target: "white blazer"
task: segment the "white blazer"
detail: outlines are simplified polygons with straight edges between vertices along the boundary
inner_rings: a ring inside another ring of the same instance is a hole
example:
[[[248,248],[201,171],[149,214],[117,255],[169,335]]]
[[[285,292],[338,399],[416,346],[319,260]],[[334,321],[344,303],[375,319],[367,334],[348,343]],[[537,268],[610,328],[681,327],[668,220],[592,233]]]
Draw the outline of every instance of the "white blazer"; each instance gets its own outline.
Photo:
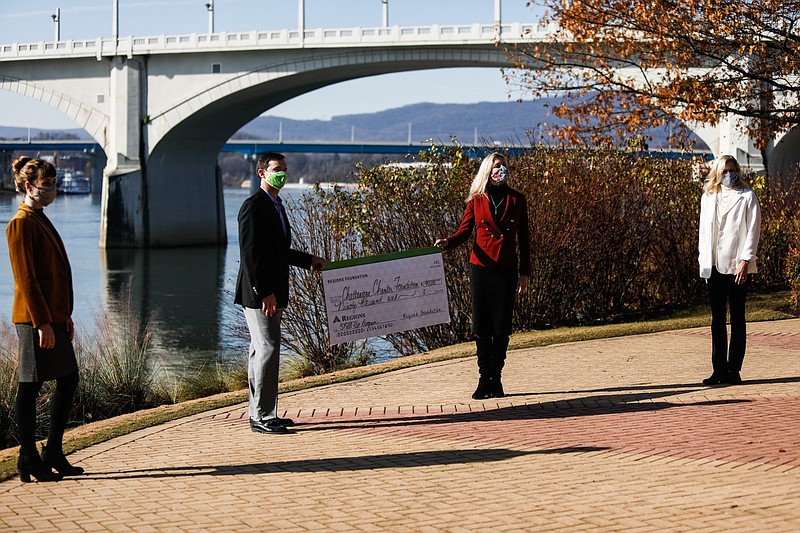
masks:
[[[698,256],[700,276],[706,279],[710,278],[713,266],[717,266],[718,271],[722,274],[735,274],[738,264],[743,260],[749,261],[748,274],[757,272],[756,256],[760,235],[761,218],[759,202],[752,190],[739,188],[735,191],[736,195],[724,212],[720,212],[719,229],[717,237],[717,265],[713,265],[714,221],[717,197],[717,193],[708,194],[704,192],[702,196],[699,227]]]

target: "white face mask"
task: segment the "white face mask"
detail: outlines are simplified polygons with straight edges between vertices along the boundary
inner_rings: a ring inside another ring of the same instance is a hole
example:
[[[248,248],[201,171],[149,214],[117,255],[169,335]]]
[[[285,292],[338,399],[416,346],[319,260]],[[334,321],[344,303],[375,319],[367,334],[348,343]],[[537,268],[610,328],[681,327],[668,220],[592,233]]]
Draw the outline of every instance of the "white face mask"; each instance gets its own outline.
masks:
[[[722,185],[729,188],[734,186],[738,183],[739,179],[739,173],[736,171],[725,171],[722,175],[721,181]]]
[[[31,185],[36,189],[35,193],[28,192],[29,197],[41,205],[46,206],[53,202],[57,194],[57,188],[55,185],[49,186],[39,186]]]
[[[491,174],[491,178],[492,182],[496,185],[500,185],[507,182],[508,178],[508,169],[505,165],[492,169]]]

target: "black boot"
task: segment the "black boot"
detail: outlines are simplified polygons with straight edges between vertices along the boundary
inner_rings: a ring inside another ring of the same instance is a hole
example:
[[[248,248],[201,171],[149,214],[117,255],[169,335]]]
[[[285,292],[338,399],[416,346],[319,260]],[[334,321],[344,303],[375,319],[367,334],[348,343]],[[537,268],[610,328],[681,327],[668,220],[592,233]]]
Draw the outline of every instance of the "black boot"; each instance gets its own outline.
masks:
[[[492,339],[489,337],[476,337],[476,344],[477,360],[480,377],[478,385],[472,396],[474,400],[490,398],[491,388],[490,378],[492,370]]]
[[[497,374],[491,378],[490,383],[490,398],[503,398],[505,395],[503,387],[501,380],[501,375]]]
[[[20,453],[17,465],[19,475],[21,482],[31,482],[31,475],[38,481],[59,481],[61,477],[44,464],[39,455],[36,445],[36,398],[42,386],[41,382],[19,382],[18,386],[15,409],[15,417],[19,431]]]
[[[497,336],[493,338],[492,349],[491,378],[490,397],[495,398],[501,398],[505,396],[501,378],[506,356],[509,340],[509,336]]]
[[[472,399],[478,400],[483,399],[491,398],[492,385],[490,378],[481,376],[478,383],[477,387],[475,391],[472,395]]]
[[[37,482],[47,482],[58,481],[62,479],[61,475],[51,470],[41,459],[38,452],[35,448],[31,450],[21,448],[17,466],[19,477],[22,482],[28,483],[32,481],[31,477],[35,478]]]
[[[77,387],[79,378],[77,374],[59,378],[51,400],[51,411],[49,432],[46,446],[42,454],[42,461],[63,475],[79,475],[84,472],[84,468],[72,466],[63,454],[62,444],[64,431],[67,425],[72,404],[72,398]]]
[[[63,476],[72,476],[84,474],[84,469],[81,467],[77,467],[70,464],[62,451],[52,452],[49,447],[45,447],[41,457],[44,464],[53,469]]]

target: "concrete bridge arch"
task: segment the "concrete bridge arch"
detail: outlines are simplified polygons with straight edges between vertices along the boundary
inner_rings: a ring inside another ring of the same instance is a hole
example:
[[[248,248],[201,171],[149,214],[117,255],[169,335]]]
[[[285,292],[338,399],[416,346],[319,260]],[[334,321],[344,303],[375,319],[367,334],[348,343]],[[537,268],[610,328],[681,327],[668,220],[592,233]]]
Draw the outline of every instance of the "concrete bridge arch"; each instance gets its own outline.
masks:
[[[146,116],[141,129],[143,154],[121,154],[117,161],[118,171],[108,173],[106,208],[100,239],[108,246],[143,246],[204,245],[224,242],[226,233],[220,179],[216,172],[216,158],[224,143],[244,125],[270,108],[295,97],[335,83],[368,76],[415,70],[454,67],[499,67],[509,65],[505,52],[492,46],[466,48],[438,48],[426,47],[358,50],[344,52],[335,50],[300,53],[227,76],[225,80],[211,83],[176,100],[159,96],[158,83],[147,82],[147,107],[154,111]],[[149,80],[161,78],[160,67],[151,58],[141,75]],[[140,160],[145,153],[146,161],[139,169],[125,172],[125,163]],[[181,75],[172,73],[172,81]]]
[[[771,176],[778,176],[794,178],[800,178],[800,127],[795,127],[777,139],[777,141],[772,148],[768,157],[768,168]]]

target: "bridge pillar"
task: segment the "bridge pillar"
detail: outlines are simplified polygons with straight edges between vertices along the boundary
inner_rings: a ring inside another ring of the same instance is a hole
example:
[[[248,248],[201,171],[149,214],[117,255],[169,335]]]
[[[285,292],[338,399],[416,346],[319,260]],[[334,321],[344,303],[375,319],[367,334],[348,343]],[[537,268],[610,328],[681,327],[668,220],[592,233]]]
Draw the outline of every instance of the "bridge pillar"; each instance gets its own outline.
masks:
[[[743,125],[741,121],[745,118],[728,115],[721,120],[715,127],[698,123],[687,123],[688,127],[706,143],[715,157],[726,155],[734,156],[741,165],[758,173],[764,173],[765,165],[761,151],[756,148],[752,140],[741,131]]]
[[[146,196],[146,185],[141,168],[140,155],[142,148],[141,130],[142,116],[142,69],[139,61],[117,56],[112,59],[109,75],[109,121],[105,143],[107,162],[103,174],[100,241],[100,247],[146,247],[148,239],[145,219],[147,215]]]
[[[109,126],[107,134],[107,145],[108,167],[116,173],[128,171],[134,171],[139,168],[142,146],[141,130],[144,117],[142,111],[143,98],[142,83],[142,64],[137,60],[127,58],[123,56],[117,56],[112,59],[109,84],[110,101]]]
[[[160,142],[156,147],[148,146],[148,130],[146,74],[143,63],[135,58],[115,57],[112,61],[110,76],[110,118],[106,142],[107,163],[103,176],[100,246],[104,248],[159,248],[223,244],[227,242],[220,171],[216,159],[220,146],[207,146],[191,139],[184,142]]]

